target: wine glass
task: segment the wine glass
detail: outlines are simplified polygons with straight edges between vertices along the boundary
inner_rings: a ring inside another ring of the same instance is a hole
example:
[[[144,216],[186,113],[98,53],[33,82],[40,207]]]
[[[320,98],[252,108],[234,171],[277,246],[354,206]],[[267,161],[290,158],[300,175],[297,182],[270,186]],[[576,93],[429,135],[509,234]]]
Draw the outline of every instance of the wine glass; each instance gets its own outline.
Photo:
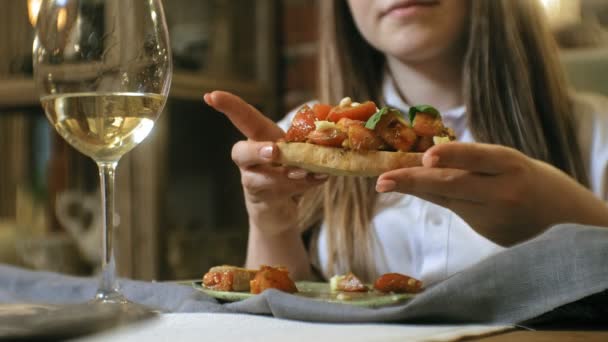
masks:
[[[103,223],[102,250],[102,272],[97,293],[94,302],[125,304],[129,303],[120,292],[116,278],[113,242],[115,224],[114,215],[114,183],[115,171],[120,158],[143,140],[151,131],[166,102],[171,81],[172,67],[170,47],[166,22],[161,0],[43,0],[38,14],[33,52],[34,77],[41,96],[40,100],[48,118],[59,134],[76,149],[94,160],[99,167]]]

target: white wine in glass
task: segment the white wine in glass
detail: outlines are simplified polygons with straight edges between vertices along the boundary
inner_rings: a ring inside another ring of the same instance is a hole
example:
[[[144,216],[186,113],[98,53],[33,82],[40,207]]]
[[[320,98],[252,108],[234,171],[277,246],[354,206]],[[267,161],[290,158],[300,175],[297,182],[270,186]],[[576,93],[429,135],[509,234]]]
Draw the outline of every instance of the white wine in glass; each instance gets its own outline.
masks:
[[[97,161],[106,161],[111,162],[119,158],[138,144],[147,136],[154,126],[154,122],[165,101],[165,97],[157,94],[117,93],[76,93],[72,94],[50,95],[41,98],[42,105],[49,119],[61,136],[82,153],[91,157]]]
[[[59,134],[72,146],[95,161],[99,167],[103,219],[102,254],[102,272],[95,302],[129,304],[120,292],[115,273],[115,261],[113,253],[114,213],[114,174],[120,158],[145,139],[152,129],[165,104],[168,95],[172,73],[171,54],[166,23],[161,0],[43,0],[38,14],[33,59],[35,80],[40,93],[41,102],[48,118]]]

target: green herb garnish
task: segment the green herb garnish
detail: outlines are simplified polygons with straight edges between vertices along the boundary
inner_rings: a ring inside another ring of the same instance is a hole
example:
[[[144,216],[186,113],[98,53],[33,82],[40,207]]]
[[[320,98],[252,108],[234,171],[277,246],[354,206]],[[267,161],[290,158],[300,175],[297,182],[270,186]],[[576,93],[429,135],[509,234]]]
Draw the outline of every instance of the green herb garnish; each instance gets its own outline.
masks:
[[[398,117],[403,117],[403,114],[399,111],[393,108],[388,107],[384,107],[381,109],[373,115],[368,119],[365,125],[365,127],[371,130],[374,130],[379,121],[381,120],[383,116],[391,112],[395,112],[399,114]]]
[[[430,114],[436,117],[440,117],[440,114],[438,110],[433,107],[429,105],[419,105],[417,106],[412,106],[409,111],[409,116],[410,122],[413,126],[413,122],[415,117],[417,113],[423,113]]]

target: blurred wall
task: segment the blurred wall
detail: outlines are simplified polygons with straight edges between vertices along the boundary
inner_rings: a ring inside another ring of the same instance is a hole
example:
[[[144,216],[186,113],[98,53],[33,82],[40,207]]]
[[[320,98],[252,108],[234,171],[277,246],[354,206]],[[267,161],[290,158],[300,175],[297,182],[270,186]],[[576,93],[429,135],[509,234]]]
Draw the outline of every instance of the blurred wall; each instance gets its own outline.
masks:
[[[284,71],[283,75],[284,95],[284,109],[290,110],[306,101],[313,99],[315,95],[317,68],[317,56],[318,16],[317,9],[319,0],[284,0],[282,11],[282,23],[284,35],[283,40],[283,57]]]

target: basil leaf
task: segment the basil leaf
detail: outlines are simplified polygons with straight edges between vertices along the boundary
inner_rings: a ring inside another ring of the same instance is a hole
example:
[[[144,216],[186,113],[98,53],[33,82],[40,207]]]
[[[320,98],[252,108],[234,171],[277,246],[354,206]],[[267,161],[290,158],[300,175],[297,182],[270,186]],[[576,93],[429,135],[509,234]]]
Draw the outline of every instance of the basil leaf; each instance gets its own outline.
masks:
[[[374,130],[376,126],[381,119],[385,114],[389,113],[389,109],[388,107],[384,107],[381,109],[373,115],[368,119],[365,125],[365,127],[371,130]]]
[[[440,117],[440,114],[438,110],[433,107],[429,105],[417,105],[419,106],[414,106],[410,108],[409,112],[409,116],[410,122],[413,126],[414,117],[415,119],[416,114],[420,112],[423,113],[430,114],[436,117]]]

